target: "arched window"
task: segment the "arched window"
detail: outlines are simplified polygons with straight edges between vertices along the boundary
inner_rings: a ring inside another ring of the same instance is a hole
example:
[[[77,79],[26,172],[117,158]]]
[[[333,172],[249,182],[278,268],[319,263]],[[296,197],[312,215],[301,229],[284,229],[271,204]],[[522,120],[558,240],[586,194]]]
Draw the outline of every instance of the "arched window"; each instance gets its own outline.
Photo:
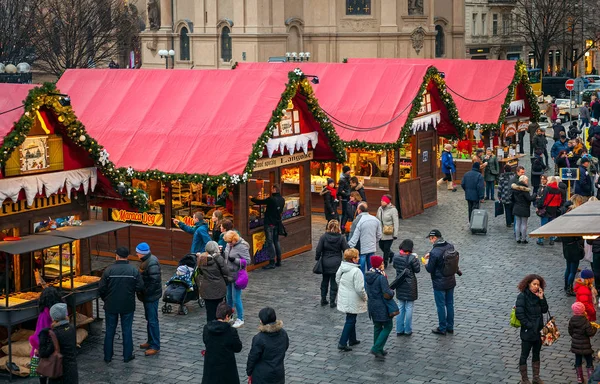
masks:
[[[228,62],[232,60],[232,41],[230,35],[230,29],[227,27],[223,27],[221,33],[221,57],[223,61]]]
[[[435,54],[436,58],[443,57],[445,53],[445,36],[443,28],[441,25],[437,25],[436,24],[435,29],[437,33],[435,40]]]
[[[180,32],[180,50],[179,48],[180,56],[180,60],[183,61],[189,61],[190,59],[189,38],[188,33],[188,29],[185,27],[183,27]]]

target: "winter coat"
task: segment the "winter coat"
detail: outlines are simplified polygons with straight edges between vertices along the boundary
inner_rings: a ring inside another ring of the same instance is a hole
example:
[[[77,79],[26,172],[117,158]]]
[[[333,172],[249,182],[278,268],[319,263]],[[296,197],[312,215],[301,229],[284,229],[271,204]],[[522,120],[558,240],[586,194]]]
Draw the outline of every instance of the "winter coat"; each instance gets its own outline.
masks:
[[[365,290],[365,285],[364,278],[359,265],[349,262],[343,261],[340,266],[336,274],[336,283],[338,284],[337,307],[338,311],[345,313],[357,314],[367,312],[367,294]]]
[[[377,243],[382,237],[382,228],[381,223],[377,218],[372,216],[367,212],[362,212],[357,217],[361,217],[348,244],[352,249],[360,240],[360,253],[363,254],[372,253],[376,252]]]
[[[142,291],[137,293],[138,299],[143,302],[153,302],[159,300],[162,295],[161,270],[160,264],[156,256],[149,254],[141,258],[141,263],[139,267],[139,271],[143,280],[144,288]]]
[[[527,288],[519,294],[516,301],[516,318],[521,322],[520,335],[522,341],[533,342],[541,341],[541,336],[540,332],[544,326],[543,313],[548,313],[548,305],[544,294],[544,299],[541,299]]]
[[[245,240],[240,238],[240,240],[236,243],[228,243],[224,250],[224,260],[228,270],[230,279],[234,283],[237,279],[239,270],[241,269],[241,264],[240,260],[243,259],[246,261],[246,265],[249,265],[251,260],[250,253],[250,246]]]
[[[511,186],[510,181],[516,174],[512,172],[505,173],[500,174],[498,185],[499,185],[498,192],[498,196],[499,200],[506,204],[512,204],[511,197],[512,193],[511,192]]]
[[[539,130],[540,126],[537,122],[531,122],[528,126],[528,130],[530,141],[532,141],[535,136],[538,128]]]
[[[204,252],[207,243],[212,240],[208,232],[208,225],[205,221],[201,220],[192,227],[187,225],[181,221],[178,224],[179,228],[188,233],[193,235],[191,249],[190,253],[194,254]]]
[[[562,192],[558,187],[558,183],[554,182],[548,184],[543,190],[537,203],[537,208],[546,208],[546,217],[552,218],[556,218],[558,215],[558,208],[562,205],[563,201]]]
[[[454,275],[450,276],[444,276],[442,272],[444,263],[443,256],[446,250],[452,250],[454,246],[442,239],[438,239],[433,245],[433,247],[429,254],[429,261],[425,266],[428,273],[430,273],[434,290],[442,291],[454,288],[456,285],[456,280]]]
[[[251,201],[257,204],[267,205],[264,216],[264,226],[278,226],[281,221],[281,218],[285,204],[285,199],[278,193],[273,193],[265,199],[252,198]]]
[[[582,106],[579,110],[579,117],[582,119],[588,119],[588,122],[591,117],[590,116],[590,111],[588,107],[586,106]]]
[[[29,342],[32,348],[31,347],[30,357],[34,356],[36,350],[39,350],[39,333],[46,328],[50,328],[52,324],[52,319],[49,312],[49,308],[45,307],[42,312],[38,315],[38,317],[34,334],[29,337]]]
[[[421,264],[415,254],[404,254],[400,253],[393,256],[393,267],[396,272],[396,277],[403,273],[405,269],[404,280],[396,289],[396,297],[398,300],[409,301],[414,301],[418,299],[418,290],[417,279],[415,274],[420,272]]]
[[[576,301],[584,304],[587,316],[590,321],[596,321],[596,311],[594,303],[592,291],[591,291],[590,287],[586,286],[581,279],[576,279],[573,290],[576,295]]]
[[[323,268],[323,274],[336,274],[343,260],[343,252],[349,248],[345,236],[339,233],[331,232],[326,232],[321,237],[317,246],[316,251],[315,260],[318,260],[322,258]]]
[[[533,143],[533,147],[534,151],[538,149],[540,149],[544,152],[547,148],[548,141],[545,135],[543,133],[539,135],[535,135],[532,141]]]
[[[99,295],[104,302],[104,308],[106,313],[117,314],[125,314],[135,312],[135,304],[136,293],[144,291],[145,286],[141,275],[138,269],[126,260],[117,260],[115,263],[107,267],[104,271],[98,286],[98,291]]]
[[[484,171],[484,180],[487,181],[495,181],[497,178],[499,173],[499,169],[500,169],[498,160],[496,156],[492,155],[487,161],[487,165]]]
[[[565,127],[561,124],[556,123],[552,125],[553,132],[553,136],[554,140],[558,140],[558,139],[560,136],[560,132],[564,132],[566,133]]]
[[[391,240],[398,237],[399,227],[399,215],[395,205],[389,204],[385,207],[380,206],[377,211],[376,217],[381,222],[382,234],[381,240]],[[383,226],[393,226],[393,234],[389,235],[383,234]]]
[[[536,199],[535,195],[531,195],[531,189],[524,184],[520,182],[511,186],[512,191],[513,215],[521,217],[530,217],[530,209],[532,202]]]
[[[570,152],[570,148],[568,145],[568,140],[567,142],[566,138],[564,142],[560,140],[555,141],[551,149],[551,155],[552,159],[555,159],[562,150],[566,151],[568,153]]]
[[[342,173],[339,179],[338,184],[337,196],[340,201],[348,201],[350,196],[351,189],[350,184],[350,176]]]
[[[327,222],[333,219],[337,219],[337,203],[333,200],[335,200],[332,195],[328,188],[324,186],[319,194],[323,197],[324,203],[324,211]]]
[[[227,292],[226,283],[229,282],[229,272],[223,257],[218,253],[211,255],[207,253],[203,253],[198,258],[198,263],[200,270],[200,278],[199,295],[204,299],[214,300],[224,298]]]
[[[353,222],[356,215],[357,210],[359,202],[355,201],[349,201],[347,205],[347,208],[346,215],[348,219],[348,221]]]
[[[581,355],[590,355],[594,353],[591,345],[590,337],[593,337],[596,333],[597,329],[591,325],[589,320],[583,315],[579,315],[575,316],[572,316],[569,321],[568,328],[569,335],[571,336],[571,347],[570,352]]]
[[[579,179],[575,181],[574,193],[583,196],[587,197],[592,196],[593,192],[593,182],[591,177],[588,171],[585,166],[579,165]]]
[[[216,383],[223,384],[240,384],[236,362],[235,353],[239,353],[242,349],[242,343],[238,335],[237,330],[228,323],[216,320],[212,320],[205,325],[203,329],[203,340],[205,347],[204,366],[203,371],[202,384],[212,384]]]
[[[572,263],[577,262],[583,259],[585,255],[584,248],[584,242],[582,237],[562,237],[562,242],[563,256],[567,261]]]
[[[351,187],[351,191],[355,191],[358,192],[361,197],[362,201],[367,201],[364,187],[362,183],[359,183],[355,186],[357,187]]]
[[[248,377],[252,377],[252,384],[285,384],[285,378],[284,358],[289,346],[289,338],[286,331],[283,328],[283,324],[281,320],[277,320],[276,322],[264,325],[258,325],[259,333],[254,336],[252,342],[252,346],[248,356],[246,372]]]
[[[596,254],[600,254],[600,237],[597,238],[593,240],[586,240],[587,244],[592,245],[592,252]]]
[[[465,200],[470,201],[478,201],[483,200],[485,190],[484,179],[479,170],[479,163],[474,163],[471,171],[466,172],[461,181],[461,186],[465,193]]]
[[[590,152],[590,153],[593,157],[600,158],[600,139],[594,138],[591,145]]]
[[[444,150],[442,151],[441,162],[441,172],[446,174],[449,173],[454,173],[457,171],[456,170],[453,158],[451,152]]]
[[[48,378],[48,384],[78,384],[78,379],[77,352],[76,329],[65,320],[51,328],[55,334],[57,339],[60,351],[63,357],[63,375],[57,379]],[[40,358],[48,358],[54,351],[54,346],[48,327],[40,332],[39,338],[40,342],[39,355]]]
[[[391,320],[385,301],[384,294],[388,294],[390,299],[394,296],[394,292],[389,288],[389,284],[386,276],[378,272],[372,271],[368,271],[365,275],[366,285],[366,289],[368,297],[368,313],[373,322],[386,322]]]

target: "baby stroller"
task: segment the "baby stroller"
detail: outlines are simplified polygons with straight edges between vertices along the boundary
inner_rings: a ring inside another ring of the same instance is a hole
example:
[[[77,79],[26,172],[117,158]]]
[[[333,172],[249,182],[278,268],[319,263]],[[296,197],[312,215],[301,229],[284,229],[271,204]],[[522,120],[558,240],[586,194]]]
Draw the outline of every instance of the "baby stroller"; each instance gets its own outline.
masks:
[[[179,304],[178,314],[188,315],[188,308],[184,305],[193,300],[198,302],[201,309],[205,304],[204,300],[199,295],[199,291],[196,282],[196,277],[200,272],[196,262],[196,255],[192,254],[188,254],[181,259],[176,272],[166,284],[167,287],[163,295],[163,301],[165,304],[161,307],[162,313],[172,313],[172,304]]]

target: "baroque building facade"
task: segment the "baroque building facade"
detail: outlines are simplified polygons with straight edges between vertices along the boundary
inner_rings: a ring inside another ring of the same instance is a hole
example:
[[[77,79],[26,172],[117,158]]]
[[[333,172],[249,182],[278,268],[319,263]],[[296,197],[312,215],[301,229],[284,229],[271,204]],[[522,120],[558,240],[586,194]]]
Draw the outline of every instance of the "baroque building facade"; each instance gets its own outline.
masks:
[[[310,61],[341,62],[344,58],[363,57],[396,58],[465,58],[465,0],[146,0],[147,12],[146,30],[141,34],[143,68],[165,68],[165,59],[158,54],[162,50],[175,50],[175,57],[167,60],[167,67],[184,68],[230,68],[236,62],[267,62],[270,58],[285,56],[286,52],[310,52]]]

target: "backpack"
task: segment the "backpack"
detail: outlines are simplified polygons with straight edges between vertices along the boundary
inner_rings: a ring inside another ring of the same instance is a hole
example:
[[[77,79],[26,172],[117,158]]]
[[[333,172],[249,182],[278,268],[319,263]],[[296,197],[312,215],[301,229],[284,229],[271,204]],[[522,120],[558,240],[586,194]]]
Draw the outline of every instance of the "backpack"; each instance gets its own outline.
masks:
[[[442,257],[443,259],[442,275],[446,277],[452,276],[458,273],[459,269],[459,252],[454,249],[454,246],[445,250]]]

